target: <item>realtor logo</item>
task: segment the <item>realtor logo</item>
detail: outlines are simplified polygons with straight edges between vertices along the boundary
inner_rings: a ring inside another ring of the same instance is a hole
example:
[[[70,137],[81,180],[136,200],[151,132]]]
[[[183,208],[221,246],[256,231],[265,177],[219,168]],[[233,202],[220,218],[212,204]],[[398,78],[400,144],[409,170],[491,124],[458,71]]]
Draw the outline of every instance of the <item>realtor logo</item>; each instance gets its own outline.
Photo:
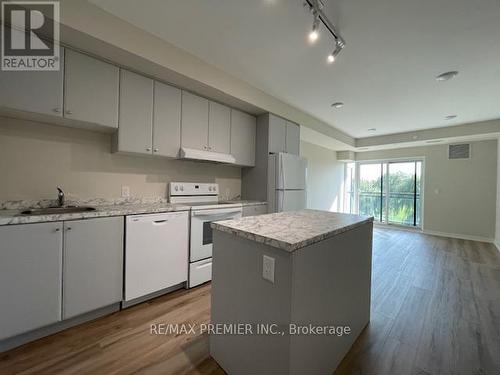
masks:
[[[9,71],[54,71],[60,69],[59,48],[59,1],[1,1],[1,13],[3,22],[1,36],[1,69]]]

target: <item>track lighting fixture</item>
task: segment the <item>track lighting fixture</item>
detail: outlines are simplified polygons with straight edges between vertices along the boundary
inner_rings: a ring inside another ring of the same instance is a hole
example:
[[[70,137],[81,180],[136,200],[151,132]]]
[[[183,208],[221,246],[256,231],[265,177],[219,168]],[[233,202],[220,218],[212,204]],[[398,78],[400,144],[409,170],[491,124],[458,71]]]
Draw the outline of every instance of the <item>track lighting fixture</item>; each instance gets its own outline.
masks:
[[[319,35],[319,27],[321,22],[333,37],[335,41],[335,47],[333,51],[327,58],[327,62],[331,64],[331,63],[335,62],[336,58],[345,46],[345,41],[341,36],[336,29],[334,25],[328,18],[325,14],[322,9],[326,0],[305,0],[304,5],[314,16],[312,30],[309,35],[309,40],[312,44],[318,39]]]

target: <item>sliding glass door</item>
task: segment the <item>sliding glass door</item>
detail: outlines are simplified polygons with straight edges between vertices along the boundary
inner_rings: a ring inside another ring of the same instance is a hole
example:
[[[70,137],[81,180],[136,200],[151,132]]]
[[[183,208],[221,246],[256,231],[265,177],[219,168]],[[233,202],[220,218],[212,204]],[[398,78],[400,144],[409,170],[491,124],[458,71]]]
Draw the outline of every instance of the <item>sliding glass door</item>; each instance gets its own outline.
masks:
[[[360,163],[358,171],[358,186],[357,190],[358,212],[363,215],[374,216],[376,221],[392,224],[421,227],[421,183],[422,163],[420,159],[410,161],[396,161]]]

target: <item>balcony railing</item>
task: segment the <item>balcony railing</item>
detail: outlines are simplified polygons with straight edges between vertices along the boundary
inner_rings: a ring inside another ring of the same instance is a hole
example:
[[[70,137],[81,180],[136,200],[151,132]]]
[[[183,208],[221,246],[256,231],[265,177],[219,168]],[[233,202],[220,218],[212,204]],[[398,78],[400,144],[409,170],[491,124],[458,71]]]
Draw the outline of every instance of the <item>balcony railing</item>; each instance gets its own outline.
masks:
[[[388,221],[390,223],[406,225],[420,225],[420,194],[416,194],[416,201],[413,193],[401,193],[393,192],[389,193],[388,212],[389,216],[387,220],[386,205],[386,194],[380,195],[380,193],[364,192],[360,192],[358,196],[359,206],[359,214],[374,216],[375,220],[379,221]],[[416,202],[416,217],[414,217],[414,205]]]

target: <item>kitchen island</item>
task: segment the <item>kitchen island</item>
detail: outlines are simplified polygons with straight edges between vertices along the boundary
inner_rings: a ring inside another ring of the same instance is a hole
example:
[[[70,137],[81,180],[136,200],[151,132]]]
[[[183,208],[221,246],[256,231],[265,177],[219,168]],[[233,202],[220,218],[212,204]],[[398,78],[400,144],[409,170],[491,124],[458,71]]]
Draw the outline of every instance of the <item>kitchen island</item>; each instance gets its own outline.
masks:
[[[373,218],[369,217],[312,210],[299,210],[212,223],[213,232],[213,266],[210,344],[210,354],[228,374],[332,374],[370,319],[370,295]]]

